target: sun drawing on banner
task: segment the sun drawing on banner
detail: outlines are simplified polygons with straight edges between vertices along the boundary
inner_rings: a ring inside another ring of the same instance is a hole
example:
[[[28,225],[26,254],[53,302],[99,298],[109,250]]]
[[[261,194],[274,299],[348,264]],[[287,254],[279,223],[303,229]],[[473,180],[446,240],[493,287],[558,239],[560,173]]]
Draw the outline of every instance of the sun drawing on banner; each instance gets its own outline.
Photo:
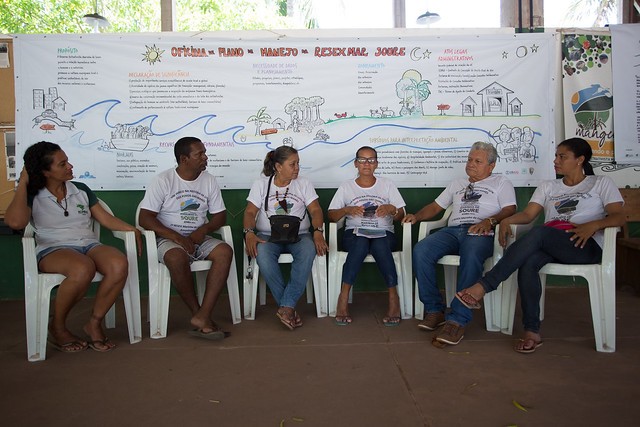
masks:
[[[150,46],[145,45],[147,50],[146,52],[142,54],[144,58],[142,60],[147,62],[151,65],[153,65],[157,62],[161,62],[161,57],[164,52],[165,51],[158,48],[154,45],[150,47]]]

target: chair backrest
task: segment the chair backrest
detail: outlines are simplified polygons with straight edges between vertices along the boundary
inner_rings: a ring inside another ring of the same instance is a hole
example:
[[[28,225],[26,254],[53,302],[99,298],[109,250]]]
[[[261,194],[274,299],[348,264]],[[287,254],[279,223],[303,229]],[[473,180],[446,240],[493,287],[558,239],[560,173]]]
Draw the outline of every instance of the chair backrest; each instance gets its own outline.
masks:
[[[640,188],[621,188],[620,191],[624,200],[624,205],[623,210],[626,219],[626,223],[623,227],[623,234],[624,238],[629,238],[629,232],[628,223],[633,222],[640,222]]]

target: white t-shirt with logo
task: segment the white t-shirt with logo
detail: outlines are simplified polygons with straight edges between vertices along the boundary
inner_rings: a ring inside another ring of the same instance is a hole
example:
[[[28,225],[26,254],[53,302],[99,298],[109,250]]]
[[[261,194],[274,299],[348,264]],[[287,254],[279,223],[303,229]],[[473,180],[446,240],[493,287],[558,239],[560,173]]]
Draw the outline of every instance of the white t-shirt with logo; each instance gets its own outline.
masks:
[[[538,204],[544,208],[545,222],[556,220],[567,221],[577,224],[581,224],[596,220],[600,220],[606,216],[605,206],[611,203],[622,202],[623,199],[616,185],[610,177],[597,175],[589,175],[581,182],[574,186],[568,186],[564,184],[562,179],[558,179],[544,182],[539,185],[529,201]],[[602,247],[604,235],[603,230],[599,230],[592,238]]]
[[[379,206],[386,204],[390,204],[399,209],[405,207],[406,205],[395,184],[390,180],[384,177],[376,177],[376,183],[371,187],[365,188],[358,185],[355,180],[350,180],[341,184],[337,190],[329,206],[329,209],[339,209],[349,206],[363,206],[365,210],[363,216],[346,216],[345,229],[382,229],[387,231],[394,232],[393,219],[390,215],[378,217],[374,213]]]
[[[66,197],[58,204],[56,198],[46,187],[41,189],[33,198],[28,197],[28,204],[31,208],[31,222],[35,229],[36,251],[38,253],[47,248],[63,245],[79,246],[83,247],[99,241],[93,232],[90,208],[96,204],[98,200],[94,193],[83,183],[66,181]],[[66,209],[68,216],[63,215]]]
[[[439,206],[445,209],[452,205],[452,213],[448,221],[448,226],[455,226],[465,224],[476,224],[499,213],[504,207],[516,205],[516,198],[513,185],[507,178],[501,175],[491,175],[485,179],[472,183],[466,178],[459,178],[450,183],[435,201]]]
[[[214,176],[206,171],[201,172],[199,176],[193,181],[188,181],[181,178],[175,169],[169,169],[156,176],[147,189],[141,204],[141,208],[157,213],[157,219],[165,226],[183,235],[187,236],[201,226],[207,221],[207,212],[213,214],[224,211],[225,207],[219,186]]]
[[[309,232],[310,222],[309,217],[306,213],[307,206],[319,198],[311,182],[302,176],[292,180],[287,187],[279,187],[275,185],[275,179],[271,183],[267,204],[268,216],[277,215],[290,215],[302,218],[299,234],[304,234]],[[265,196],[270,178],[263,175],[253,183],[248,196],[246,200],[250,202],[259,209],[256,222],[256,228],[258,232],[270,235],[271,232],[270,223],[264,208]],[[287,209],[282,209],[281,202],[286,203]]]

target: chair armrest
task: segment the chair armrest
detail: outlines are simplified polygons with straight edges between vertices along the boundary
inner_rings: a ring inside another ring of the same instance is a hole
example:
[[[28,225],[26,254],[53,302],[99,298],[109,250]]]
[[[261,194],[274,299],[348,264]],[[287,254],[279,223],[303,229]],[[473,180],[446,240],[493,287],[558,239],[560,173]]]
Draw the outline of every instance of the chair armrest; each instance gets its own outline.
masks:
[[[422,240],[428,235],[434,231],[440,228],[447,226],[448,220],[450,216],[452,211],[452,207],[450,205],[445,211],[443,215],[440,219],[432,221],[424,221],[420,222],[418,237],[418,241]]]
[[[38,284],[38,272],[36,256],[35,246],[35,239],[32,237],[22,237],[23,261],[24,265],[25,285],[26,288],[29,283],[34,284]]]
[[[221,237],[221,240],[228,244],[233,250],[235,248],[234,247],[231,227],[229,225],[225,225],[216,230],[212,233],[217,234]]]

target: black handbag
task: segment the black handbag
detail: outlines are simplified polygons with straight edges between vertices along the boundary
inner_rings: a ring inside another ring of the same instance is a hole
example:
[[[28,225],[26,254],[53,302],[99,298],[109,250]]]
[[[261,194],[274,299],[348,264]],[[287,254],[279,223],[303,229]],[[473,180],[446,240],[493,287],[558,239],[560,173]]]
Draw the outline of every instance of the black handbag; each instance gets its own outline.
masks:
[[[300,240],[299,235],[300,224],[306,215],[306,210],[302,218],[291,215],[273,215],[269,217],[267,212],[268,202],[268,196],[273,178],[273,174],[269,180],[265,197],[264,208],[270,222],[271,234],[268,242],[283,244],[295,243]]]

